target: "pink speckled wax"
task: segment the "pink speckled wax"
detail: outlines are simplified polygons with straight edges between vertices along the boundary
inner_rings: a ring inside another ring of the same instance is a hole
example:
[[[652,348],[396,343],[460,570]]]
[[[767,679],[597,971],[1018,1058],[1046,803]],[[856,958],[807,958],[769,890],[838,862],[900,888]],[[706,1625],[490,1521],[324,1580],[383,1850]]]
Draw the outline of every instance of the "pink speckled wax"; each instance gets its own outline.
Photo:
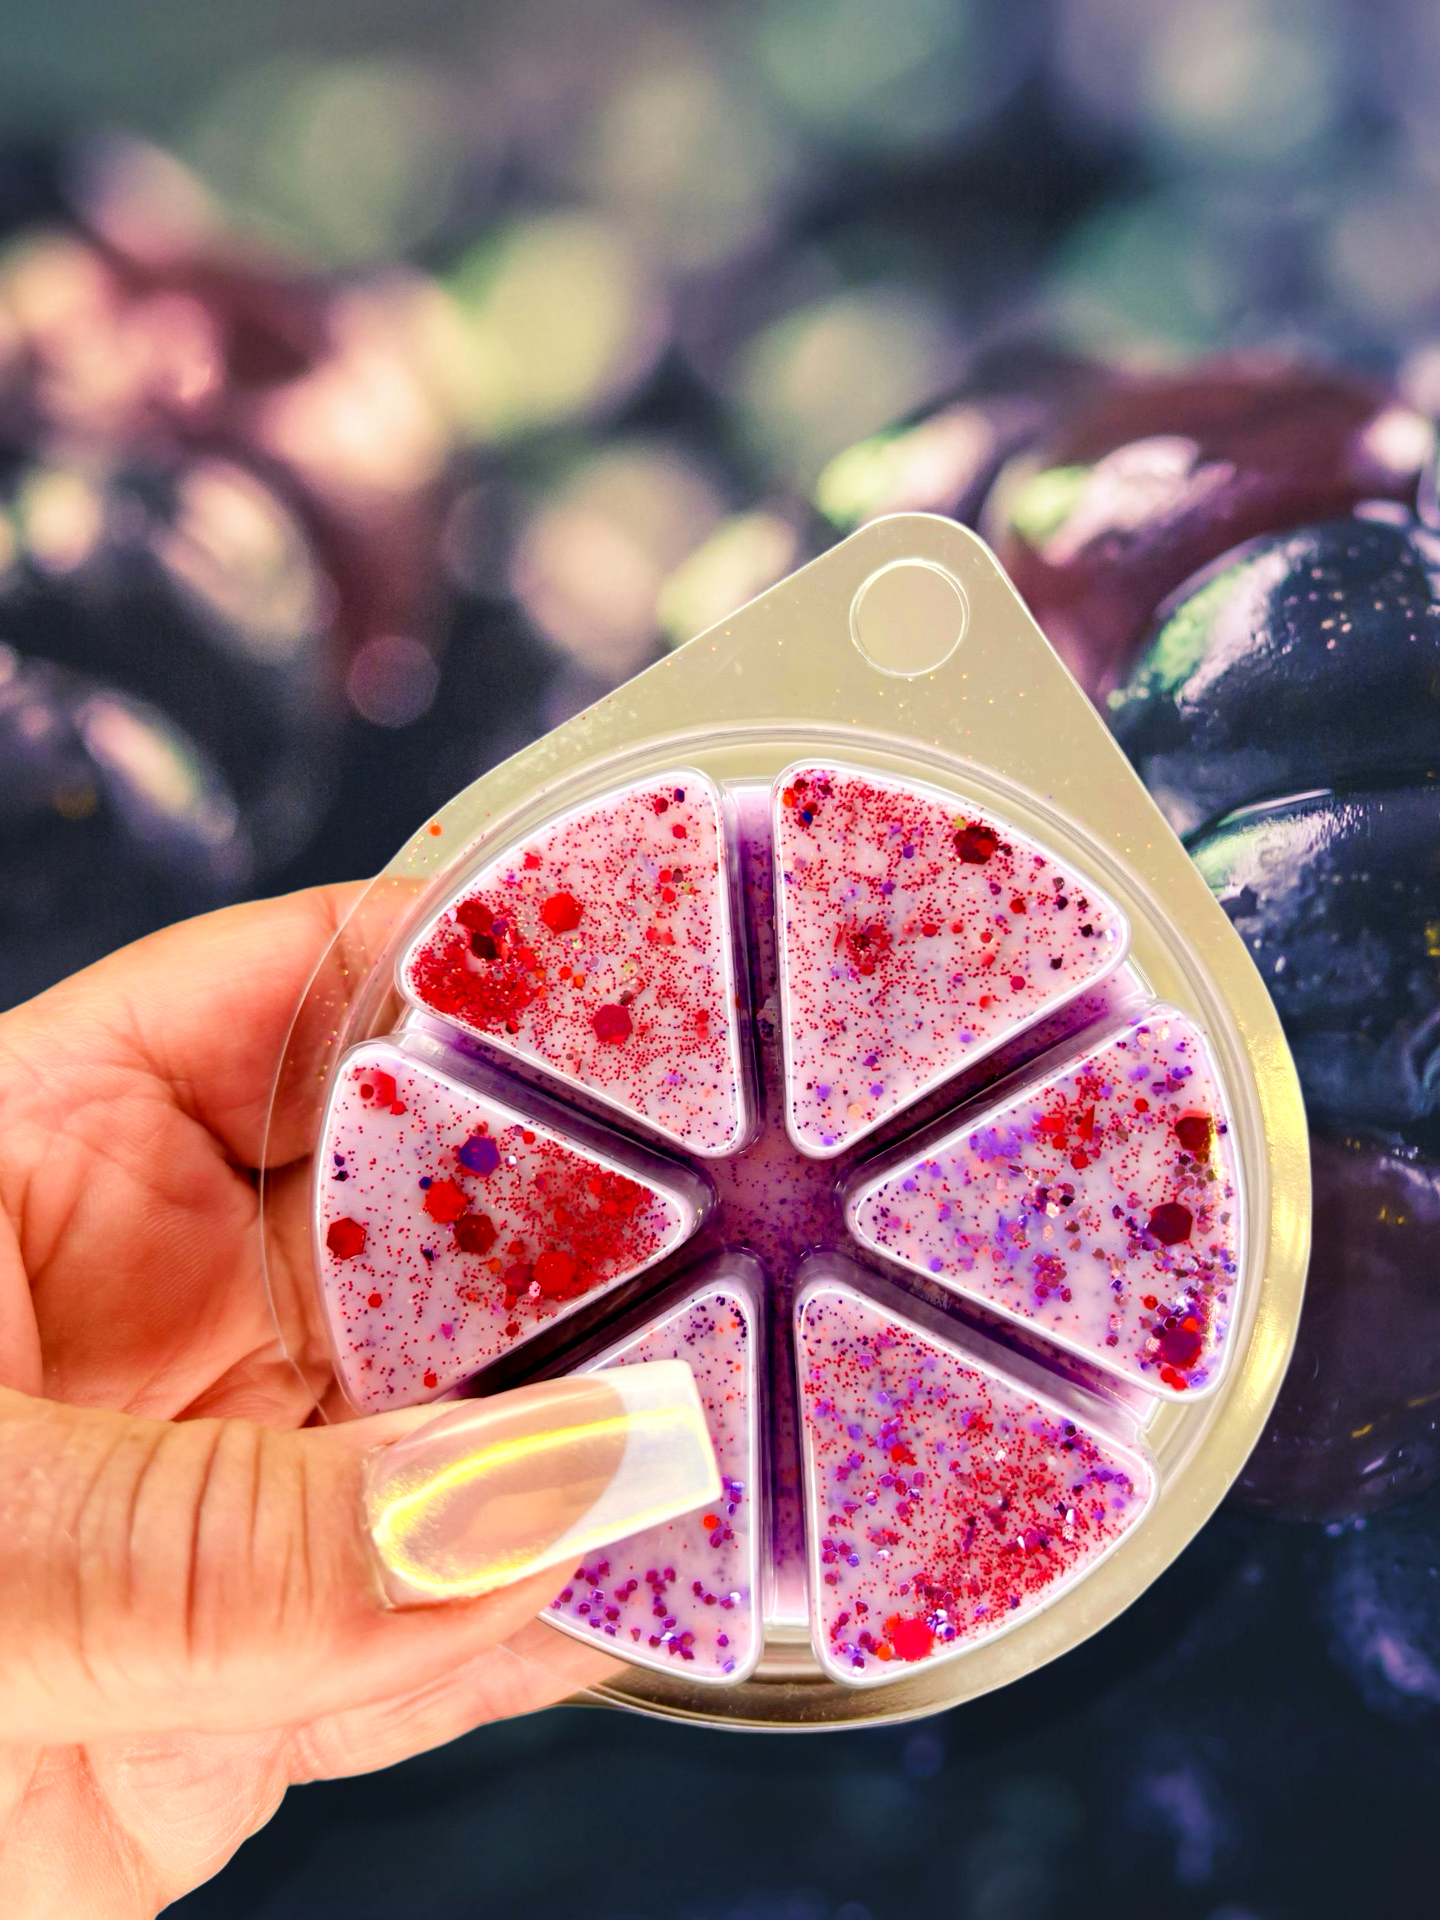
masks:
[[[730,861],[720,796],[710,780],[683,768],[613,792],[541,828],[470,876],[414,941],[400,966],[401,989],[413,1003],[452,1022],[505,1053],[572,1085],[701,1158],[737,1151],[753,1127],[741,1017],[740,970],[732,925]]]
[[[1114,971],[1124,959],[1129,930],[1118,908],[1006,823],[925,787],[832,764],[804,763],[788,768],[775,782],[773,803],[788,1131],[801,1153],[822,1158],[841,1153],[946,1080]]]
[[[754,1668],[762,1646],[759,1558],[762,1534],[759,1372],[761,1289],[758,1266],[742,1256],[721,1256],[677,1301],[673,1295],[640,1331],[603,1351],[585,1370],[662,1360],[684,1360],[694,1372],[724,1489],[714,1507],[623,1540],[578,1567],[544,1617],[568,1631],[599,1640],[637,1664],[682,1670],[690,1679],[721,1684],[743,1680]]]
[[[954,1343],[891,1311],[841,1278],[816,1273],[796,1298],[796,1339],[810,1539],[812,1637],[817,1656],[832,1677],[858,1686],[884,1682],[915,1666],[961,1652],[1032,1615],[1118,1543],[1145,1511],[1153,1492],[1153,1474],[1138,1448],[1121,1444]]]
[[[447,1392],[554,1321],[653,1265],[694,1233],[707,1196],[696,1176],[617,1140],[607,1152],[538,1120],[518,1088],[513,1097],[483,1090],[383,1038],[354,1049],[338,1066],[316,1165],[316,1262],[341,1385],[355,1406],[368,1410],[423,1402]]]
[[[1172,1008],[1156,1005],[1117,1034],[925,1145],[890,1156],[881,1171],[861,1170],[846,1201],[849,1225],[862,1245],[1046,1333],[1051,1339],[1162,1394],[1192,1393],[1216,1384],[1236,1303],[1240,1253],[1240,1202],[1231,1124],[1205,1042],[1192,1022]]]

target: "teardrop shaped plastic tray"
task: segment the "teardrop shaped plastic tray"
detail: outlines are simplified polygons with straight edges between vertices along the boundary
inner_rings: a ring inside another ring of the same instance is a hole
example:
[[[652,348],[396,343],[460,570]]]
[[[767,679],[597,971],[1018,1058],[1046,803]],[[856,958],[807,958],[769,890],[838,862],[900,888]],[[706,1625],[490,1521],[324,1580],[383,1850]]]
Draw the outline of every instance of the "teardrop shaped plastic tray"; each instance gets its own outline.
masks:
[[[905,1718],[953,1704],[1035,1669],[1112,1619],[1179,1553],[1227,1490],[1259,1433],[1294,1341],[1308,1247],[1308,1160],[1299,1091],[1276,1017],[1241,941],[982,542],[950,521],[910,515],[879,521],[473,785],[419,831],[354,910],[301,1007],[276,1087],[289,1126],[307,1114],[314,1151],[303,1219],[293,1176],[266,1184],[266,1265],[281,1339],[330,1417],[495,1390],[537,1377],[658,1358],[689,1361],[707,1410],[724,1492],[714,1508],[620,1543],[571,1572],[546,1615],[557,1660],[568,1636],[616,1656],[599,1699],[712,1723],[790,1728]]]

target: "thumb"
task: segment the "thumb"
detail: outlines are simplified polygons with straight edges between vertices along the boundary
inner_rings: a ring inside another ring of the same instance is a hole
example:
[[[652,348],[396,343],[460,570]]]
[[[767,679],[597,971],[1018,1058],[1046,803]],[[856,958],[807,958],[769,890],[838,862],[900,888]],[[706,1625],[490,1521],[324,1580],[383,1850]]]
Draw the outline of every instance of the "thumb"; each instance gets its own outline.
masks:
[[[659,1362],[539,1384],[485,1400],[379,1416],[334,1427],[280,1433],[243,1420],[151,1421],[0,1392],[0,1724],[11,1741],[74,1742],[104,1733],[178,1729],[239,1731],[290,1725],[421,1686],[511,1634],[550,1599],[557,1573],[603,1545],[688,1511],[719,1493],[715,1464],[692,1376],[682,1362]]]

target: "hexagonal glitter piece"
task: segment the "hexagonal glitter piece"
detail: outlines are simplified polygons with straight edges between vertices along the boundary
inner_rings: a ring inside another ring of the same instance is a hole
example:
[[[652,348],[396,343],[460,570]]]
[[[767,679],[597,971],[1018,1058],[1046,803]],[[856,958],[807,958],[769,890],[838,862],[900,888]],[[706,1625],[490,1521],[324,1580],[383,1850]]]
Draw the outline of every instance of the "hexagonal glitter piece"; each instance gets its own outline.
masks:
[[[1146,1510],[1154,1480],[1145,1460],[941,1337],[870,1300],[842,1281],[821,1275],[802,1288],[795,1312],[809,1527],[812,1637],[817,1656],[834,1679],[864,1686],[898,1678],[919,1664],[959,1653],[1026,1619],[1110,1551]]]
[[[697,1285],[638,1333],[602,1353],[586,1371],[657,1360],[684,1360],[694,1372],[722,1480],[722,1497],[714,1506],[613,1544],[577,1569],[544,1617],[585,1639],[594,1638],[632,1663],[684,1673],[687,1679],[718,1684],[737,1683],[752,1671],[763,1646],[759,1605],[760,1485],[761,1481],[758,1386],[759,1294],[752,1261],[723,1255]]]
[[[1199,1029],[1175,1009],[1158,1005],[1085,1053],[880,1170],[861,1170],[847,1202],[848,1223],[862,1244],[1046,1334],[1058,1343],[1160,1393],[1190,1394],[1217,1382],[1239,1285],[1241,1208],[1232,1131],[1215,1068]]]
[[[553,1322],[654,1264],[694,1232],[705,1194],[695,1178],[617,1140],[612,1153],[581,1144],[534,1117],[517,1091],[514,1103],[466,1084],[383,1039],[357,1048],[340,1064],[322,1134],[315,1201],[316,1262],[340,1383],[353,1404],[367,1410],[424,1402],[454,1387]]]
[[[1115,970],[1124,959],[1129,930],[1118,908],[1003,820],[933,790],[833,764],[803,763],[780,775],[773,796],[788,1131],[800,1151],[819,1158],[842,1152],[939,1084]]]
[[[696,1155],[709,1158],[736,1151],[752,1127],[730,898],[729,858],[719,796],[712,783],[691,769],[640,781],[566,814],[495,857],[467,881],[415,940],[400,966],[400,988],[414,1003],[607,1104]]]

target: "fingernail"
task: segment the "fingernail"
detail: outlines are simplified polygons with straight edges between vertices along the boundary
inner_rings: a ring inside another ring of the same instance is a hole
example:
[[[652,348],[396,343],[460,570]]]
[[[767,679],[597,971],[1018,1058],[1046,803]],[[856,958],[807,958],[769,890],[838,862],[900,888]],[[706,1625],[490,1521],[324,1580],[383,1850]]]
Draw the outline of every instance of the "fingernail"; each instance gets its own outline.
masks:
[[[366,1460],[365,1513],[388,1597],[399,1605],[482,1594],[549,1567],[583,1560],[589,1553],[718,1498],[719,1474],[693,1375],[685,1362],[664,1360],[536,1385],[454,1408]]]

